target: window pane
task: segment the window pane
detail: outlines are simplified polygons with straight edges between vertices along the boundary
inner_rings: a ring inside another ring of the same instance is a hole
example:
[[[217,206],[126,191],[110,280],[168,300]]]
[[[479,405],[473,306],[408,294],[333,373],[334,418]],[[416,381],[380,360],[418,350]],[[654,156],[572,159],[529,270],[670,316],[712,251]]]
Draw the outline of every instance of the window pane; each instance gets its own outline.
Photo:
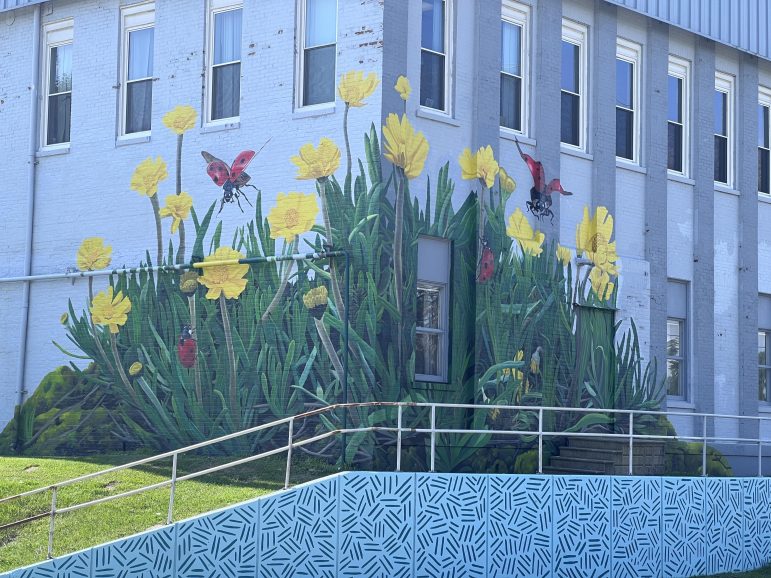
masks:
[[[768,370],[764,368],[759,368],[759,382],[758,384],[759,388],[758,395],[760,401],[769,401],[768,380]]]
[[[758,146],[760,147],[769,148],[769,108],[764,105],[758,105]]]
[[[46,144],[50,145],[70,142],[70,131],[71,93],[68,92],[63,94],[48,97],[48,113],[47,136]]]
[[[578,146],[580,145],[579,136],[580,114],[580,97],[562,91],[561,98],[561,142]]]
[[[682,124],[683,120],[682,116],[683,106],[683,80],[680,78],[669,76],[668,79],[668,120],[677,122]]]
[[[333,44],[336,42],[336,27],[337,5],[336,0],[307,0],[306,9],[306,17],[305,48]]]
[[[437,334],[416,333],[416,343],[415,370],[416,374],[431,375],[439,375],[440,340],[441,336]]]
[[[667,320],[667,357],[677,357],[681,356],[681,344],[682,322],[677,320]]]
[[[431,52],[421,51],[421,67],[420,104],[424,106],[440,110],[444,110],[445,66],[445,57]]]
[[[633,135],[634,127],[633,112],[620,108],[616,108],[616,156],[628,159],[633,159]]]
[[[310,105],[335,101],[335,45],[321,47],[305,50],[304,74],[303,83],[304,90],[303,105]]]
[[[214,64],[237,61],[241,60],[241,38],[242,10],[238,9],[215,14],[214,58]]]
[[[667,373],[666,378],[667,394],[671,396],[682,396],[684,395],[681,383],[682,375],[681,377],[682,364],[680,360],[671,360],[667,360]]]
[[[727,135],[727,119],[726,115],[727,105],[727,94],[716,90],[714,94],[714,130],[715,134]]]
[[[50,59],[50,76],[49,93],[52,94],[70,91],[72,90],[72,45],[68,44],[51,48]]]
[[[240,92],[240,63],[233,64],[214,67],[213,72],[212,107],[212,120],[239,116]]]
[[[502,47],[501,61],[502,71],[517,76],[521,76],[521,37],[522,31],[521,27],[510,22],[502,21]]]
[[[151,127],[152,97],[152,80],[145,80],[143,81],[132,82],[127,85],[126,100],[126,133],[132,133],[145,131],[149,131]]]
[[[771,190],[769,180],[769,172],[771,168],[769,161],[769,156],[770,154],[768,149],[758,148],[758,192],[771,193]]]
[[[129,33],[129,51],[128,74],[128,80],[132,80],[151,77],[153,73],[153,61],[154,31],[153,27],[134,31]]]
[[[668,168],[674,171],[683,172],[683,141],[682,143],[683,128],[681,125],[670,122],[668,122]]]
[[[628,108],[634,108],[633,95],[633,64],[624,60],[616,59],[616,104]]]
[[[437,52],[444,53],[444,32],[445,4],[444,0],[422,0],[422,47]]]
[[[579,46],[563,40],[562,43],[561,83],[561,89],[576,93],[579,93]]]
[[[766,346],[767,336],[766,332],[760,331],[758,334],[758,365],[767,365],[767,351]]]
[[[440,329],[440,289],[435,287],[418,286],[416,323],[417,327]]]
[[[728,165],[728,151],[727,146],[728,142],[726,137],[716,135],[714,138],[714,180],[723,183],[728,183],[727,171]]]
[[[501,81],[500,124],[502,126],[517,130],[521,130],[521,79],[501,73]]]

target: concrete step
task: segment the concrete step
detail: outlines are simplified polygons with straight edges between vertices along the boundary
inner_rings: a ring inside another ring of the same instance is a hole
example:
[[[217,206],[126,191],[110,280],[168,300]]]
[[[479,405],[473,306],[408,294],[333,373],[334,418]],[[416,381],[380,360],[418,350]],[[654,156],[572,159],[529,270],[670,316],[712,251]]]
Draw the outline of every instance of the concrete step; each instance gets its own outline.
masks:
[[[569,470],[578,470],[583,471],[589,474],[613,474],[616,470],[616,464],[612,461],[606,461],[583,458],[571,458],[565,457],[561,456],[553,456],[550,461],[550,467],[558,469],[562,471]]]
[[[590,475],[604,475],[603,473],[599,473],[590,471],[582,470],[584,469],[567,468],[548,466],[543,466],[543,474],[556,475],[573,475],[577,476]]]
[[[579,447],[567,446],[560,448],[559,457],[575,459],[589,459],[596,460],[618,464],[628,464],[628,454],[625,455],[623,451],[619,449],[591,449]]]

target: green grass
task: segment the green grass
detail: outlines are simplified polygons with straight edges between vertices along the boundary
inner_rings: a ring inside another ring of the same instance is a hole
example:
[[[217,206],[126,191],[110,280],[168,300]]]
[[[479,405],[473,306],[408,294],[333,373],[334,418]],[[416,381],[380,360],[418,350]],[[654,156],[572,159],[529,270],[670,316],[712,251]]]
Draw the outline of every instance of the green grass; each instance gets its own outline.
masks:
[[[170,488],[165,487],[57,516],[54,549],[56,557],[166,524]],[[277,456],[179,483],[176,490],[173,517],[175,521],[254,498],[283,488],[286,462],[284,456]],[[0,457],[0,497],[9,496],[138,459],[138,456],[119,455],[90,458],[54,458]],[[63,488],[58,492],[57,505],[62,507],[124,492],[170,478],[171,459],[164,462],[125,470]],[[46,558],[49,520],[45,518],[0,533],[0,572],[41,561]],[[0,525],[50,510],[51,493],[47,493],[10,504],[0,504]],[[334,473],[334,468],[326,463],[298,456],[293,459],[292,484],[299,483]],[[220,457],[180,457],[179,475],[205,469],[223,461]]]
[[[769,578],[771,575],[771,566],[767,566],[765,567],[754,571],[742,573],[730,573],[715,575],[710,576],[709,578]]]

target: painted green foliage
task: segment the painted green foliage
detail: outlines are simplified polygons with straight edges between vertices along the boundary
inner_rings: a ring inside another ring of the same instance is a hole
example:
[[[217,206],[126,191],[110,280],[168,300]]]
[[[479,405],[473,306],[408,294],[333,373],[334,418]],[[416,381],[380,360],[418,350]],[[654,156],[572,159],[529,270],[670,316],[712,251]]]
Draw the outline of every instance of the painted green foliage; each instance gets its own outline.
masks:
[[[85,403],[70,409],[65,399],[42,405],[32,396],[1,439],[4,452],[12,436],[17,451],[40,452],[50,408],[58,408],[71,436],[84,435],[86,425],[102,414],[110,432],[101,442],[106,450],[119,443],[154,451],[178,447],[346,399],[351,402],[406,400],[655,409],[662,393],[653,368],[643,365],[634,325],[621,336],[613,316],[618,272],[612,217],[600,206],[593,215],[587,209],[576,235],[582,270],[574,273],[573,254],[533,229],[520,208],[506,217],[506,205],[517,184],[497,164],[489,146],[459,157],[463,178],[478,180],[479,188],[455,208],[448,162],[434,179],[423,172],[430,145],[404,115],[390,114],[382,130],[383,151],[375,125],[364,136],[365,160],[351,159],[347,121],[379,85],[376,76],[353,72],[343,75],[338,92],[344,103],[345,172],[342,182],[337,179],[343,153],[331,138],[304,145],[292,159],[301,183],[310,182],[316,193],[280,193],[266,215],[259,191],[254,196],[254,218],[225,241],[216,211],[219,200],[198,213],[182,187],[184,133],[196,124],[195,110],[180,106],[164,118],[164,124],[177,134],[176,190],[161,208],[158,197],[169,170],[161,157],[141,162],[131,179],[131,188],[150,200],[157,241],[142,265],[204,262],[188,272],[135,272],[111,275],[108,288],[95,294],[91,279],[86,304],[71,302],[63,318],[70,344],[57,346],[77,359],[94,360],[87,370],[67,372],[79,390],[105,401],[84,418]],[[420,234],[453,239],[450,378],[442,387],[414,383],[417,249]],[[443,471],[486,468],[487,456],[476,449],[497,442],[493,436],[445,435],[439,440],[439,466]],[[441,420],[448,425],[473,423],[482,428],[531,427],[533,412],[449,412]],[[391,424],[395,411],[356,409],[315,422],[314,428],[331,428]],[[328,258],[244,265],[238,259],[323,251],[330,247],[350,253],[350,287],[346,292],[344,259]],[[102,270],[110,266],[111,250],[101,238],[86,239],[77,254],[80,270]],[[388,446],[362,434],[349,437],[346,460],[365,461]],[[600,411],[585,418],[565,416],[552,426],[577,429],[618,427]],[[231,443],[227,452],[246,452],[280,442],[269,432]],[[426,467],[423,439],[404,450],[408,467]],[[514,464],[514,458],[532,447],[532,440],[521,440],[501,462]],[[343,391],[343,365],[348,356],[348,391]],[[410,89],[403,76],[395,88],[404,96]],[[342,336],[346,317],[349,321],[349,343],[346,349]],[[339,447],[328,446],[319,453],[339,457]],[[165,242],[163,220],[171,218],[171,233]],[[45,388],[52,395],[71,395],[60,388]]]

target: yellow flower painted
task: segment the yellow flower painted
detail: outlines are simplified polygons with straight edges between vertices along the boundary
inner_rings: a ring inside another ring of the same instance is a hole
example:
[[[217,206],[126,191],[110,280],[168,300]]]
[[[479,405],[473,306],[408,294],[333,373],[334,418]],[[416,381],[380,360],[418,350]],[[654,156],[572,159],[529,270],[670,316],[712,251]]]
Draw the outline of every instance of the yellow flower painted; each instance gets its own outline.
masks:
[[[516,188],[516,181],[510,176],[508,174],[503,167],[499,167],[499,177],[500,187],[505,193],[510,194],[514,192]]]
[[[562,264],[564,268],[571,262],[572,256],[572,251],[567,247],[557,244],[556,254],[558,259]]]
[[[119,327],[123,326],[127,320],[127,315],[131,310],[131,302],[128,296],[123,296],[122,291],[115,294],[112,287],[108,287],[107,289],[97,294],[94,298],[90,308],[93,323],[99,325],[108,326],[111,333],[115,334],[119,332]]]
[[[197,112],[192,106],[186,105],[182,105],[176,107],[163,116],[162,120],[165,126],[178,135],[183,135],[186,131],[195,127],[197,116]]]
[[[407,77],[402,75],[398,77],[396,84],[394,88],[399,94],[402,100],[407,101],[412,91],[410,83]]]
[[[323,285],[311,289],[303,295],[303,302],[305,306],[315,318],[320,319],[327,308],[328,298],[328,289]]]
[[[375,73],[370,73],[365,77],[362,71],[349,71],[342,76],[338,86],[338,93],[341,99],[350,106],[355,107],[360,107],[365,105],[364,100],[372,94],[380,82]]]
[[[157,193],[159,183],[168,177],[167,166],[164,160],[159,155],[154,161],[151,156],[141,162],[136,168],[132,176],[131,181],[130,188],[145,196],[152,197]]]
[[[165,207],[161,208],[159,213],[162,218],[168,217],[172,217],[171,233],[176,233],[180,223],[188,218],[193,202],[191,196],[184,191],[178,195],[174,194],[166,197],[166,203]]]
[[[464,149],[463,153],[459,156],[459,162],[462,172],[462,178],[468,180],[478,178],[483,186],[490,188],[494,184],[495,178],[499,171],[499,166],[494,157],[493,151],[490,145],[486,147],[480,147],[474,155],[469,148]]]
[[[112,247],[104,245],[104,239],[100,237],[91,237],[85,239],[82,243],[77,252],[77,266],[80,271],[92,271],[106,268],[110,265],[111,259]]]
[[[142,373],[143,369],[143,365],[140,361],[136,361],[130,365],[128,372],[129,377],[137,377]]]
[[[63,325],[67,325],[69,321],[69,316],[67,312],[64,312],[60,317],[60,323]]]
[[[615,242],[610,240],[613,234],[613,219],[605,206],[600,206],[595,209],[595,215],[590,219],[588,206],[584,208],[583,218],[576,231],[576,251],[579,256],[584,255],[596,266],[612,275],[616,275],[618,271],[615,264],[618,259]]]
[[[429,150],[429,144],[422,132],[416,132],[410,123],[406,115],[403,115],[401,121],[396,114],[390,113],[382,130],[385,137],[385,157],[395,165],[403,169],[408,179],[412,179],[418,176],[422,172]]]
[[[222,293],[227,299],[234,299],[239,297],[246,287],[247,281],[244,277],[250,268],[248,264],[236,264],[216,265],[202,268],[203,274],[198,278],[198,282],[207,287],[206,299],[217,300]],[[220,247],[211,255],[205,258],[203,262],[216,262],[243,259],[244,255],[237,251],[228,247]]]
[[[270,236],[274,239],[282,237],[290,242],[296,236],[309,231],[315,222],[319,209],[315,195],[296,192],[290,192],[286,194],[278,192],[276,204],[267,216],[270,227]]]
[[[543,252],[542,245],[545,239],[545,234],[537,230],[534,231],[521,209],[517,208],[509,217],[508,224],[506,231],[508,236],[518,241],[523,252],[532,256],[538,256]]]
[[[183,294],[189,296],[194,295],[196,291],[198,286],[198,280],[199,276],[196,271],[186,271],[180,278],[179,283],[179,287]]]
[[[338,169],[340,161],[340,151],[336,144],[328,138],[321,137],[318,148],[314,147],[312,143],[307,143],[300,148],[299,155],[291,157],[291,161],[298,167],[297,179],[322,179],[331,175]]]
[[[612,296],[615,287],[613,282],[610,281],[610,277],[607,271],[605,271],[596,266],[592,268],[589,277],[591,286],[598,298],[604,301],[608,299]]]

